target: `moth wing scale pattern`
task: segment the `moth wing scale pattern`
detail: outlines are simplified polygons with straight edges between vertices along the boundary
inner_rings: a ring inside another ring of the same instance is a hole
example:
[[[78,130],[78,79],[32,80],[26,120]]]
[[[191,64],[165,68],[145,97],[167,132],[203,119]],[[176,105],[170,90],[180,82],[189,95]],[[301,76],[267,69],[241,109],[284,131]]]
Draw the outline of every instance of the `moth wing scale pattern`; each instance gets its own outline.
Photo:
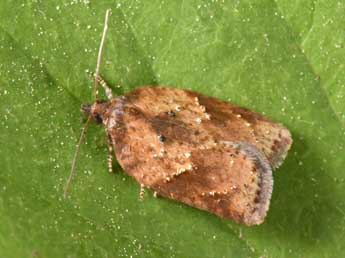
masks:
[[[282,125],[273,122],[261,115],[224,101],[187,90],[165,87],[146,86],[138,88],[110,101],[94,107],[93,112],[102,115],[102,120],[114,146],[117,159],[124,170],[138,181],[141,185],[151,188],[160,195],[183,202],[187,204],[249,225],[262,223],[268,209],[273,183],[271,167],[275,168],[284,158],[292,142],[289,132]]]

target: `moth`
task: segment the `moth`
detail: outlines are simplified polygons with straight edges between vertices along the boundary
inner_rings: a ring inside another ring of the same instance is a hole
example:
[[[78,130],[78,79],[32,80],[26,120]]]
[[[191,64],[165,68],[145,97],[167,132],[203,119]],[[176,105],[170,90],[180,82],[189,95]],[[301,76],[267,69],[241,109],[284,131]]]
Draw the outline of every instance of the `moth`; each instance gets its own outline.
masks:
[[[285,158],[292,143],[291,133],[284,126],[254,112],[219,99],[188,90],[159,86],[149,86],[139,87],[121,96],[114,97],[111,90],[99,75],[99,67],[107,26],[109,11],[107,11],[105,25],[95,75],[95,90],[97,94],[97,84],[101,84],[105,90],[108,100],[97,100],[92,104],[83,104],[81,110],[89,117],[81,137],[72,167],[71,179],[73,174],[76,158],[82,138],[90,121],[93,120],[104,126],[109,142],[109,171],[112,171],[112,162],[113,152],[122,168],[140,184],[142,196],[144,187],[152,189],[160,196],[170,198],[202,210],[249,225],[259,224],[263,222],[269,207],[273,184],[272,170],[278,167]]]

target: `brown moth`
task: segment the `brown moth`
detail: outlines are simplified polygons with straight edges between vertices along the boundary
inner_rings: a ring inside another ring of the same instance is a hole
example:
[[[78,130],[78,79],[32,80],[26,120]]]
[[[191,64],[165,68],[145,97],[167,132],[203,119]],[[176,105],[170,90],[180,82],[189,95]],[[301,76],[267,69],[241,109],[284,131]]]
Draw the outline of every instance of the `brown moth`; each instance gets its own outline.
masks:
[[[110,155],[113,149],[120,166],[141,185],[141,197],[144,187],[153,189],[158,195],[173,199],[203,210],[249,225],[262,223],[268,210],[273,186],[272,168],[277,168],[285,158],[292,143],[290,132],[283,126],[257,113],[222,100],[188,90],[159,86],[144,86],[131,91],[122,96],[113,97],[110,89],[99,75],[96,68],[95,85],[99,82],[104,88],[108,97],[107,101],[98,100],[93,104],[84,104],[81,111],[90,116],[81,136],[83,136],[90,120],[103,124],[108,135]],[[111,171],[112,156],[109,156],[109,170]],[[100,49],[99,60],[102,50],[103,42]],[[75,163],[74,159],[72,175]]]

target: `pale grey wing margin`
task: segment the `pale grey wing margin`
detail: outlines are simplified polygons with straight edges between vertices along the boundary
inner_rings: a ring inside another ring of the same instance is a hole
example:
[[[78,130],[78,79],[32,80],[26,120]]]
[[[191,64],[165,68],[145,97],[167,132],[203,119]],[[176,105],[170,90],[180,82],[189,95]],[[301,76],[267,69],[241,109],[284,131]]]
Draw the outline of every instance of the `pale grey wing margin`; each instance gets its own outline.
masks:
[[[254,212],[245,218],[245,222],[249,224],[260,224],[264,219],[268,210],[272,193],[273,187],[273,182],[272,169],[267,158],[265,156],[263,152],[259,150],[256,146],[248,142],[244,141],[222,141],[222,143],[233,147],[240,151],[245,153],[249,159],[253,161],[257,167],[259,172],[259,181],[258,183],[260,191],[258,194],[258,201],[255,206]]]

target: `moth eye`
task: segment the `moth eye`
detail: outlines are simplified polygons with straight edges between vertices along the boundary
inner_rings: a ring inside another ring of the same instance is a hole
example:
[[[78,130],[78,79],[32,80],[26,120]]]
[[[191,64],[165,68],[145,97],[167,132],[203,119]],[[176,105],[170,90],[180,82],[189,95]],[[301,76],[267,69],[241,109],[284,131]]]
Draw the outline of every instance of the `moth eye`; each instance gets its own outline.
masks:
[[[97,123],[102,123],[103,119],[102,118],[99,114],[97,114],[93,117],[94,119]]]
[[[158,135],[158,138],[160,142],[165,142],[166,141],[166,137],[163,135]]]

